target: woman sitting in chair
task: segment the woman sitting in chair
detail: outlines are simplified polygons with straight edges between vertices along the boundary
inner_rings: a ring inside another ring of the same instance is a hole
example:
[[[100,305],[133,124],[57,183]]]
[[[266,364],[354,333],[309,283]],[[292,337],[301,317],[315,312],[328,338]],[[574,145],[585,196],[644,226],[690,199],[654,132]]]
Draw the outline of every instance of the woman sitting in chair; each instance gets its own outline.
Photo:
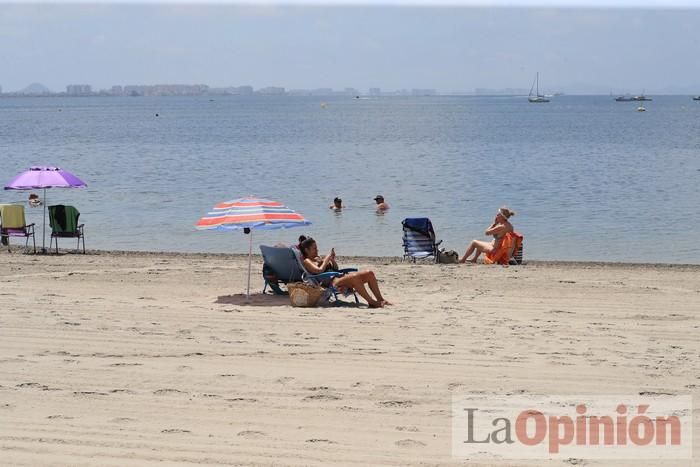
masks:
[[[339,277],[332,278],[328,281],[341,291],[353,289],[368,302],[370,308],[378,308],[392,304],[381,295],[375,274],[371,271],[361,271],[359,272],[351,272]],[[329,267],[335,262],[335,252],[332,248],[330,253],[321,259],[319,256],[317,244],[314,239],[309,237],[302,241],[299,245],[299,249],[302,255],[303,261],[303,265],[307,272],[313,274],[320,274],[327,271]],[[365,287],[366,283],[374,296],[374,299],[370,294]]]
[[[483,252],[485,255],[484,263],[488,264],[495,264],[493,263],[507,264],[513,252],[513,236],[514,230],[513,226],[508,220],[515,215],[515,212],[506,207],[501,207],[497,213],[493,223],[485,230],[485,235],[493,236],[494,240],[490,242],[477,240],[472,240],[467,249],[464,255],[460,260],[460,263],[476,263],[479,257]],[[473,258],[469,259],[472,254],[474,254]]]

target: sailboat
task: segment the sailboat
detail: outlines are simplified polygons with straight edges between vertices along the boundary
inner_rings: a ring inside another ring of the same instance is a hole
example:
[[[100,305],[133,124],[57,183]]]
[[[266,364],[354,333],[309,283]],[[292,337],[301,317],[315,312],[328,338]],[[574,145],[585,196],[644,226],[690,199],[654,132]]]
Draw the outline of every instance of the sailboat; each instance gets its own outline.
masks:
[[[644,89],[643,88],[642,94],[638,96],[634,96],[634,100],[637,101],[652,101],[652,98],[647,97],[644,93]]]
[[[546,103],[551,101],[545,96],[539,94],[539,72],[537,72],[535,80],[532,85],[530,91],[528,99],[529,103]],[[532,90],[536,88],[536,92],[533,96]]]

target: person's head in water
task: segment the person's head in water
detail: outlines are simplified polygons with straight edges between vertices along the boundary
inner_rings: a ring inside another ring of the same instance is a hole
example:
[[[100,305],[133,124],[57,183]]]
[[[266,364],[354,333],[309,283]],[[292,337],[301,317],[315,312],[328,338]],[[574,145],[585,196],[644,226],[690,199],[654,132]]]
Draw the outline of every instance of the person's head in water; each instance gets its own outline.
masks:
[[[42,203],[39,197],[36,193],[31,193],[28,198],[28,202],[31,208],[32,207],[36,207],[41,205]]]
[[[329,207],[332,209],[338,210],[342,209],[343,205],[342,204],[342,199],[339,197],[335,197],[333,201],[333,204]]]
[[[505,206],[498,209],[496,217],[496,220],[502,222],[506,221],[516,214],[515,211],[511,210]]]
[[[390,207],[389,206],[385,201],[383,195],[376,195],[374,199],[376,203],[376,207],[378,211],[382,211],[386,210]]]
[[[318,250],[316,242],[313,238],[309,237],[304,237],[304,240],[299,242],[299,249],[302,254],[304,258],[316,258],[318,255]]]

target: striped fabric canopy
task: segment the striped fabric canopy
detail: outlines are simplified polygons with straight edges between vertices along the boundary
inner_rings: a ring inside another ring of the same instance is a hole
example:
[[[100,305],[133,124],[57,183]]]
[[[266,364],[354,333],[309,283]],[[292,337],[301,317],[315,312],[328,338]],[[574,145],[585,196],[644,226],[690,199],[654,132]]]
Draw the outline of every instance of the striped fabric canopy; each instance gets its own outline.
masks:
[[[251,198],[238,199],[217,204],[212,211],[198,221],[195,227],[200,230],[233,230],[247,228],[264,230],[302,226],[312,224],[301,215],[278,202],[265,199]]]

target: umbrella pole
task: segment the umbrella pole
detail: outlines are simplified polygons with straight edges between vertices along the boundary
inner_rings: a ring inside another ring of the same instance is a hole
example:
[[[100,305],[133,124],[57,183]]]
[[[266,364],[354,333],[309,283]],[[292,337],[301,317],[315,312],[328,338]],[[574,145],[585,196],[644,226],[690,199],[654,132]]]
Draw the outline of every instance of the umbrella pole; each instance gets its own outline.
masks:
[[[42,253],[47,253],[47,251],[45,247],[45,238],[46,228],[45,230],[46,218],[47,201],[46,198],[46,190],[44,187],[43,192],[43,207],[44,205],[43,214],[43,225],[42,246]]]
[[[247,294],[246,299],[250,301],[250,283],[251,271],[252,249],[252,239],[253,235],[251,230],[249,236],[250,234],[249,249],[248,274],[247,289]]]

